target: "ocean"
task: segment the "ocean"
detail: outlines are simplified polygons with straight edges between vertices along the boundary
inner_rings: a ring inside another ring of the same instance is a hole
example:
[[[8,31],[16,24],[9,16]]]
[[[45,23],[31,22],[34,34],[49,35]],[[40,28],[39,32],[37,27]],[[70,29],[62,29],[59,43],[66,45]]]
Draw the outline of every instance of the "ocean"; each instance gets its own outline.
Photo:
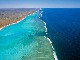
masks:
[[[45,36],[48,36],[50,38],[55,49],[56,54],[58,58],[58,60],[80,60],[80,9],[78,8],[43,8],[42,18],[41,19],[46,22],[48,31],[48,34]]]
[[[11,24],[5,27],[0,30],[0,60],[80,60],[80,51],[79,53],[80,49],[80,9],[78,8],[44,8],[41,10],[37,11],[34,13],[27,16],[25,16],[25,18],[19,22],[17,23]],[[50,41],[50,39],[52,41],[52,45]],[[55,59],[56,57],[57,56],[58,59]],[[43,12],[41,15],[42,10]],[[56,55],[55,54],[56,52]]]
[[[18,22],[13,24],[11,24],[7,26],[6,26],[0,30],[0,60],[55,60],[53,54],[52,44],[50,43],[49,38],[44,35],[46,35],[45,33],[46,29],[45,28],[46,26],[44,22],[40,19],[41,15],[41,11],[38,11],[34,12],[34,13],[27,16],[25,16],[25,18]]]

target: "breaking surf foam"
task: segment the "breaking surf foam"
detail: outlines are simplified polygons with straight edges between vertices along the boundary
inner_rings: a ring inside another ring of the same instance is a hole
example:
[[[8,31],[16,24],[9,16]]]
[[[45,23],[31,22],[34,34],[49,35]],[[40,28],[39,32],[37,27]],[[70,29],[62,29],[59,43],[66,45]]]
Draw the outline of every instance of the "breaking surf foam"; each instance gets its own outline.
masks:
[[[53,55],[55,59],[56,60],[58,60],[54,47],[52,46],[52,42],[48,37],[44,36],[46,39],[47,37],[47,39],[50,43],[52,47],[53,51]],[[44,28],[46,29],[45,32],[47,34],[48,34],[46,24],[47,23],[43,21],[44,25],[45,24]],[[41,18],[42,16],[43,11],[39,14],[41,14]],[[42,20],[41,19],[41,21],[42,21]]]

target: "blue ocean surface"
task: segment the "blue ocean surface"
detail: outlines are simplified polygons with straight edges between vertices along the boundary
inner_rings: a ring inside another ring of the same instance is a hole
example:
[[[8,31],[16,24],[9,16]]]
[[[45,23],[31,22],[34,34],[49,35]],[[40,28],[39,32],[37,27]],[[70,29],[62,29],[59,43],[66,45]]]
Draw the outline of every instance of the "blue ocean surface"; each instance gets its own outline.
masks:
[[[80,9],[78,8],[47,8],[43,9],[43,14],[41,19],[45,21],[47,24],[48,32],[47,36],[49,36],[49,37],[53,43],[53,45],[55,49],[58,59],[59,60],[80,60]]]

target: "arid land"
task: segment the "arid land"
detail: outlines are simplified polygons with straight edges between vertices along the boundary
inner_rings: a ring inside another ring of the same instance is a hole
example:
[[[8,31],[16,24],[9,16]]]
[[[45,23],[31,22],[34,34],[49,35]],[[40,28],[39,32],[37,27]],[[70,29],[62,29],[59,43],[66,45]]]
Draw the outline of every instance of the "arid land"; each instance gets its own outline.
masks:
[[[40,9],[38,8],[6,8],[4,9],[0,9],[0,28],[1,28],[9,24],[16,23],[18,21],[22,20],[25,16],[33,13],[38,10]]]

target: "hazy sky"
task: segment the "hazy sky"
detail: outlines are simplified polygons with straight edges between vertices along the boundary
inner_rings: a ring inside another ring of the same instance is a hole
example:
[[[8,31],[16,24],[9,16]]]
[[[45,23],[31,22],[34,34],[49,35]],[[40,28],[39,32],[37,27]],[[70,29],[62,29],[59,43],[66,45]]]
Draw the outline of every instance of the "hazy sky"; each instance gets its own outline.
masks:
[[[70,8],[68,7],[73,8],[80,8],[80,0],[0,0],[0,8],[45,8],[43,7],[48,8]]]

